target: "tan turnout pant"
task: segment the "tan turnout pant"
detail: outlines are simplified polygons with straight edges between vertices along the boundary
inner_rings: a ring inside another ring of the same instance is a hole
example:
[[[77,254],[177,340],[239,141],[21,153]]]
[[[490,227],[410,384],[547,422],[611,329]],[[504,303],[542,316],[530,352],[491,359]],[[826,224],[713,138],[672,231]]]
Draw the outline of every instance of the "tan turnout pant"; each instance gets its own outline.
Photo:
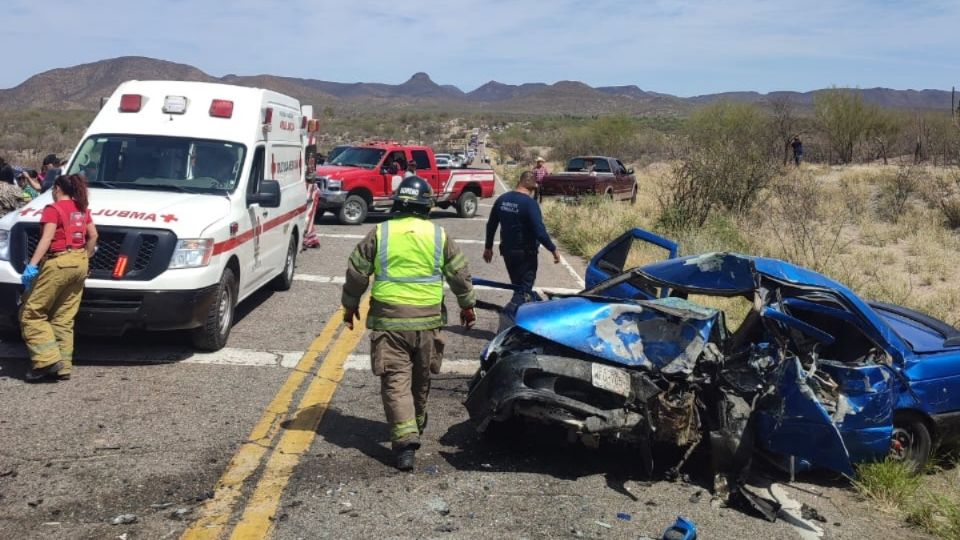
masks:
[[[430,389],[431,375],[440,371],[444,346],[440,328],[420,331],[372,331],[371,336],[371,361],[373,373],[381,378],[381,395],[387,420],[391,428],[391,440],[395,448],[419,443],[419,437],[426,420],[426,406]]]
[[[69,251],[50,257],[43,263],[30,291],[25,295],[20,314],[22,335],[30,356],[33,368],[38,369],[52,365],[59,361],[64,363],[59,374],[69,374],[72,369],[74,346],[74,320],[79,309],[85,279],[88,272],[88,259],[85,251]]]

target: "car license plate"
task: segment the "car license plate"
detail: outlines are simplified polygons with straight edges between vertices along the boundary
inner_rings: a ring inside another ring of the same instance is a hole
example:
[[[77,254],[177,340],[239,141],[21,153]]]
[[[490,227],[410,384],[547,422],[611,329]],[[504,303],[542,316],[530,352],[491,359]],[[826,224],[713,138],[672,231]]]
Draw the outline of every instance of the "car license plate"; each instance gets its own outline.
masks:
[[[630,395],[631,385],[631,381],[629,373],[619,369],[604,365],[594,363],[592,366],[592,383],[594,387],[609,391],[627,397]]]

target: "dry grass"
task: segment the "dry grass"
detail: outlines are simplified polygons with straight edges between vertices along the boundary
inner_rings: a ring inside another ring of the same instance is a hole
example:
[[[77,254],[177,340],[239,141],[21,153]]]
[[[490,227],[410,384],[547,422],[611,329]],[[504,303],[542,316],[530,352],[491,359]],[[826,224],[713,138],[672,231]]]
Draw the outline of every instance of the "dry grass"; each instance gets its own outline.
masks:
[[[544,217],[551,231],[570,252],[587,257],[628,228],[641,227],[678,240],[683,254],[711,251],[734,251],[779,258],[814,269],[845,284],[867,299],[893,302],[919,309],[952,324],[960,323],[960,287],[955,286],[960,276],[960,235],[947,225],[940,204],[943,186],[953,184],[954,170],[929,167],[915,170],[916,185],[897,188],[897,175],[903,172],[898,166],[863,165],[842,167],[807,165],[798,170],[788,169],[762,197],[755,211],[739,219],[716,214],[700,229],[678,233],[658,230],[657,221],[661,209],[658,197],[672,168],[668,163],[656,163],[636,171],[640,188],[636,206],[591,199],[575,207],[550,200],[543,202]],[[641,264],[663,254],[654,251],[632,253],[630,263]],[[891,208],[899,212],[894,220],[890,215]]]

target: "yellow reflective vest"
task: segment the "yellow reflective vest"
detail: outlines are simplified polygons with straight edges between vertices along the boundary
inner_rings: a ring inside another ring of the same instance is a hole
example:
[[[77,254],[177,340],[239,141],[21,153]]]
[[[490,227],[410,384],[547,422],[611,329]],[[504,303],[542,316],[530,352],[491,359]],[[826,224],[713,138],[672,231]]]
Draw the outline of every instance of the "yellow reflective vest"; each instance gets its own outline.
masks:
[[[387,304],[413,306],[429,306],[441,304],[443,295],[443,278],[442,273],[445,233],[442,228],[428,220],[415,217],[404,217],[380,223],[376,229],[377,255],[374,261],[374,283],[371,294],[374,299]]]

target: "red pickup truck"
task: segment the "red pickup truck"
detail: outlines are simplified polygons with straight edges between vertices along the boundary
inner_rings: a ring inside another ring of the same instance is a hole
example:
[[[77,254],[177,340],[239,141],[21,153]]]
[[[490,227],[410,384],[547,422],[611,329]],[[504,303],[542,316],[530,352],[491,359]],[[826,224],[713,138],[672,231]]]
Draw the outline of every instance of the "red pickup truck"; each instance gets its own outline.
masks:
[[[320,190],[320,209],[334,212],[342,224],[363,224],[369,210],[388,210],[392,205],[391,197],[402,179],[408,162],[412,160],[416,162],[417,175],[428,181],[434,190],[437,206],[443,209],[455,207],[460,217],[471,217],[476,214],[479,198],[493,197],[495,177],[491,169],[438,169],[433,149],[426,146],[403,145],[392,141],[376,141],[347,148],[333,159],[317,169],[317,179]]]

